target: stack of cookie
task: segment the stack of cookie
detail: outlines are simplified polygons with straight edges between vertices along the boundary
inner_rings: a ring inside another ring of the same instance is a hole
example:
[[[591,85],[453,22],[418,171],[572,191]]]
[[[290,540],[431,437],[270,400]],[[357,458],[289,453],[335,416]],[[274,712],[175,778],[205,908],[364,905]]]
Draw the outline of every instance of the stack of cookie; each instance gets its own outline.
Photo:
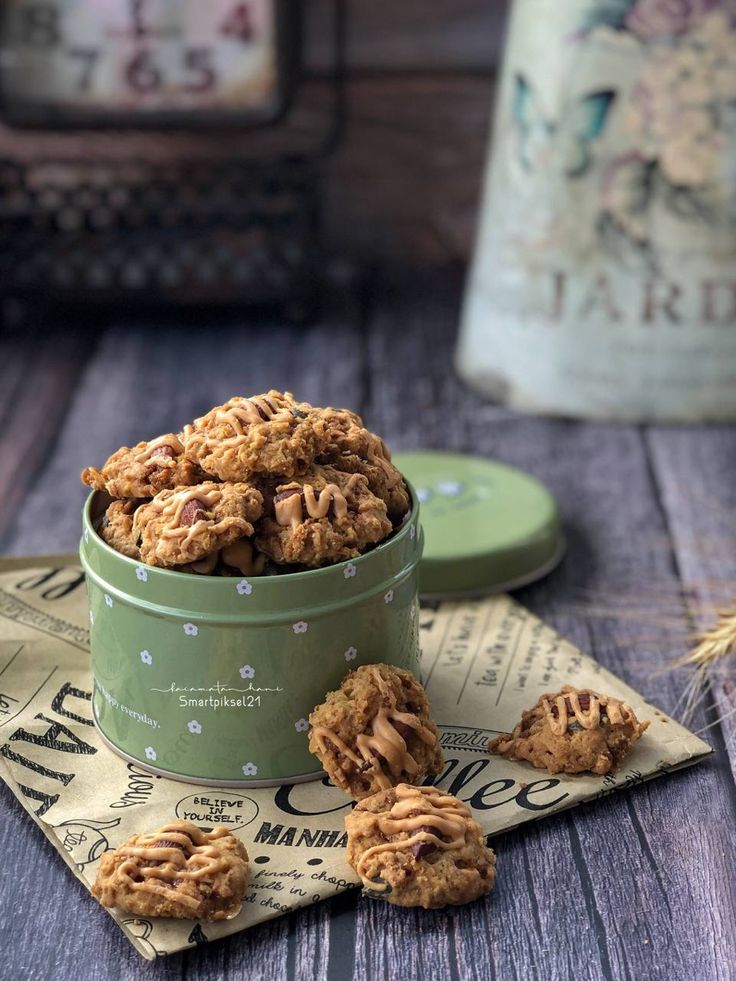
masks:
[[[84,483],[113,497],[98,531],[103,539],[120,553],[149,564],[191,573],[248,576],[318,567],[356,557],[387,538],[404,520],[411,504],[407,487],[381,438],[364,427],[359,416],[348,410],[316,407],[295,400],[291,394],[271,391],[264,395],[233,398],[185,426],[180,434],[171,433],[116,451],[100,469],[89,467],[81,475]]]
[[[328,693],[325,701],[311,712],[309,746],[335,784],[359,802],[345,822],[348,837],[347,860],[359,875],[367,892],[398,906],[433,908],[468,903],[491,891],[495,880],[495,856],[466,804],[435,787],[417,785],[428,776],[442,772],[443,760],[437,727],[430,717],[426,693],[410,672],[383,664],[365,665],[350,673],[337,691]]]

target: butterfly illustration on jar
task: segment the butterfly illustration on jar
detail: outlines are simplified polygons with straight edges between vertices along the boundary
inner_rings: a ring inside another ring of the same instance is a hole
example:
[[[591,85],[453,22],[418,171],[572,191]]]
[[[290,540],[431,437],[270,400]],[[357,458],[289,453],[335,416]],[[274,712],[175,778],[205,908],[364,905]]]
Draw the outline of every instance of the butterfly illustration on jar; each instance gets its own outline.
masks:
[[[530,72],[518,71],[511,81],[512,89],[507,120],[507,189],[516,198],[508,208],[509,239],[517,245],[525,260],[534,263],[534,255],[562,246],[583,251],[589,248],[595,236],[594,220],[589,221],[586,235],[580,214],[594,214],[599,193],[599,178],[595,167],[597,146],[605,131],[618,93],[609,86],[578,92],[570,85],[554,87],[535,81]]]

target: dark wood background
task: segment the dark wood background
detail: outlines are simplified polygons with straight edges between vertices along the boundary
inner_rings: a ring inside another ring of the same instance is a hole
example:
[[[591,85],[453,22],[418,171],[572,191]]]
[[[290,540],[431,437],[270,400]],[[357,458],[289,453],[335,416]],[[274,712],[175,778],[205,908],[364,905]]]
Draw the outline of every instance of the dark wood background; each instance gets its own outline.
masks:
[[[328,164],[327,225],[335,247],[369,258],[379,254],[399,260],[440,263],[469,257],[494,91],[494,80],[506,20],[507,0],[347,0],[350,80],[347,89],[348,119],[343,141]],[[326,128],[332,91],[324,76],[331,64],[331,0],[305,0],[306,82],[287,127],[254,135],[235,132],[161,135],[138,133],[44,134],[14,131],[0,125],[0,158],[80,157],[164,159],[182,157],[261,156],[282,148],[291,152],[316,145],[310,135]]]
[[[556,573],[517,594],[522,602],[668,712],[674,712],[689,674],[662,670],[736,593],[736,433],[731,426],[680,427],[589,424],[525,416],[485,403],[462,387],[451,366],[464,272],[473,232],[492,94],[501,5],[492,0],[388,3],[355,1],[350,131],[331,168],[329,196],[333,253],[328,307],[318,322],[306,328],[222,313],[135,316],[119,311],[71,321],[59,317],[0,332],[0,550],[18,555],[75,549],[84,490],[77,480],[83,466],[101,461],[117,446],[171,429],[235,392],[252,393],[274,386],[291,388],[304,399],[353,407],[396,448],[435,447],[478,453],[523,467],[547,482],[559,500],[570,547]],[[699,766],[494,839],[499,861],[498,887],[489,899],[466,908],[436,912],[402,911],[364,900],[355,892],[240,935],[151,965],[142,961],[66,869],[8,791],[0,789],[0,978],[27,981],[169,978],[428,979],[726,979],[736,977],[733,931],[736,920],[736,715],[706,731],[716,753]],[[699,729],[736,706],[733,672],[714,673],[692,722]],[[0,145],[37,153],[39,138],[2,135]],[[177,143],[150,139],[150,152],[176,153]]]

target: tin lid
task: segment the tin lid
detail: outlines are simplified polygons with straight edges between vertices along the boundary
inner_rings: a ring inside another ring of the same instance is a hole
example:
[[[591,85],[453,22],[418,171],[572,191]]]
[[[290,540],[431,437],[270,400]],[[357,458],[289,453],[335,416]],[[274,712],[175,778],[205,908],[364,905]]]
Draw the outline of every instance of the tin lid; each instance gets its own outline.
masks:
[[[415,487],[421,504],[420,518],[425,534],[425,549],[419,572],[419,586],[421,595],[443,597],[500,592],[521,586],[544,576],[559,562],[565,549],[556,501],[539,481],[517,469],[481,458],[446,452],[430,451],[398,453],[393,456],[395,464]]]

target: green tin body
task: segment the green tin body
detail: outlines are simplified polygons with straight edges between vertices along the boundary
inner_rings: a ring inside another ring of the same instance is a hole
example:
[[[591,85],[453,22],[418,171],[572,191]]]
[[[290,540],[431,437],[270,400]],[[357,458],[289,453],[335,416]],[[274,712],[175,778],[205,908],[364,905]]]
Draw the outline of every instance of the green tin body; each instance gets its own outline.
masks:
[[[308,750],[308,714],[355,666],[382,661],[419,673],[417,569],[424,545],[416,499],[410,518],[389,540],[354,560],[312,571],[247,579],[200,576],[151,567],[117,553],[100,538],[95,529],[108,502],[105,494],[93,493],[85,505],[80,555],[86,574],[89,604],[94,716],[99,731],[114,750],[151,772],[211,786],[264,786],[319,778],[322,767]]]

